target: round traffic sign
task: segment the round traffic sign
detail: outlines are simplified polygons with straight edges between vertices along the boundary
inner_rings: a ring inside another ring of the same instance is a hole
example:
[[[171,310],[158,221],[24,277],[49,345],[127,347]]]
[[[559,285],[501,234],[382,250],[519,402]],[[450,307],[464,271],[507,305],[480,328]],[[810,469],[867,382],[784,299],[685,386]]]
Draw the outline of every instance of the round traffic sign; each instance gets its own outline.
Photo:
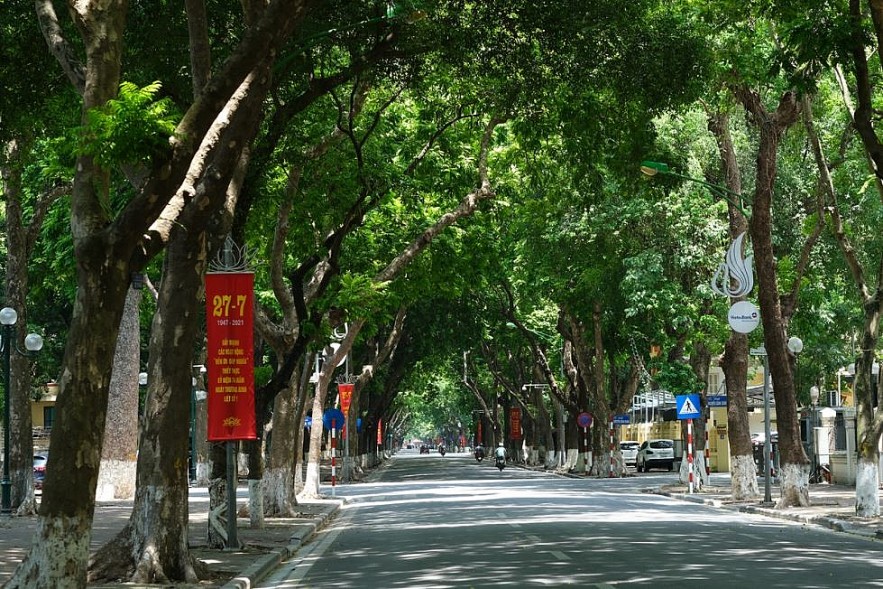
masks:
[[[579,427],[586,428],[591,426],[593,419],[591,414],[587,412],[581,412],[577,417],[577,423]]]
[[[330,430],[334,427],[339,431],[345,426],[345,415],[337,408],[329,408],[324,411],[323,416],[323,425],[325,429]]]

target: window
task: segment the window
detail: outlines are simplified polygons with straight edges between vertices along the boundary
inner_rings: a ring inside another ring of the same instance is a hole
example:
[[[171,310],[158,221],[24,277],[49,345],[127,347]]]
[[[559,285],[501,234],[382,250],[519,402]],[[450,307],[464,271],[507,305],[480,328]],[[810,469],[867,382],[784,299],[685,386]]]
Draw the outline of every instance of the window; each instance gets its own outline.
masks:
[[[55,407],[54,406],[50,407],[43,407],[43,427],[46,429],[51,429],[54,423]]]

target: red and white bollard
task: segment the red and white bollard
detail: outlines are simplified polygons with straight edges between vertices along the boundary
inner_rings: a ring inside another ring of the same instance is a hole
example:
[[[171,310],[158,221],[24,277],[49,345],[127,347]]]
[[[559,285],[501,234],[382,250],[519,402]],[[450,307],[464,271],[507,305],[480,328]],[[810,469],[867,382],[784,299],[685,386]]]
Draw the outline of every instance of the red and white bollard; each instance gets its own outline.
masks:
[[[336,449],[337,445],[336,434],[336,419],[332,418],[331,423],[332,424],[331,431],[331,474],[332,496],[335,496],[336,476]]]
[[[589,476],[589,448],[587,438],[587,427],[583,427],[583,438],[584,460],[584,471],[585,476]]]
[[[710,450],[709,441],[708,424],[706,421],[705,438],[705,462],[706,476],[710,485]]]
[[[609,478],[614,478],[614,423],[612,418],[609,423],[609,450],[610,454],[609,465]]]
[[[692,431],[693,421],[692,419],[687,419],[687,451],[688,469],[689,493],[692,494],[694,489],[693,468],[693,435]]]

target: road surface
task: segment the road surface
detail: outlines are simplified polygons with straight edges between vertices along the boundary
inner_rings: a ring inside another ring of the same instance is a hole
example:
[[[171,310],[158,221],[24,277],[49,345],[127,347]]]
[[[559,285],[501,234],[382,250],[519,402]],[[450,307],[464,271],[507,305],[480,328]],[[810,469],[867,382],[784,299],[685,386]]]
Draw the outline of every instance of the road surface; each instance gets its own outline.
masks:
[[[626,479],[573,479],[511,467],[499,473],[489,460],[479,464],[465,454],[422,455],[399,453],[379,482],[337,486],[336,494],[350,499],[337,521],[263,582],[260,588],[345,588],[556,587],[572,585],[584,587],[693,587],[734,588],[883,586],[883,544],[818,528],[645,493],[642,489],[676,481],[676,473],[654,473]]]

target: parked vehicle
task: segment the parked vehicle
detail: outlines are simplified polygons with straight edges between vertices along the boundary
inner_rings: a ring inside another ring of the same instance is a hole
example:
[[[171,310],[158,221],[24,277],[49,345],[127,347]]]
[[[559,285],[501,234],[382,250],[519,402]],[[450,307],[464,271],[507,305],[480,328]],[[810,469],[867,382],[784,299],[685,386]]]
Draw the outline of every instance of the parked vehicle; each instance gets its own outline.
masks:
[[[665,468],[669,471],[673,471],[674,461],[674,442],[670,439],[654,439],[645,441],[639,447],[636,458],[636,468],[638,472],[649,471],[650,468]]]
[[[635,441],[620,441],[620,448],[624,462],[628,466],[635,466],[640,443]]]
[[[37,490],[42,490],[45,477],[45,468],[48,460],[48,456],[44,454],[35,454],[33,461],[33,468],[34,488]]]
[[[763,431],[758,433],[751,433],[751,440],[753,445],[765,445],[765,434]],[[770,437],[771,443],[778,443],[778,432],[772,431]]]

